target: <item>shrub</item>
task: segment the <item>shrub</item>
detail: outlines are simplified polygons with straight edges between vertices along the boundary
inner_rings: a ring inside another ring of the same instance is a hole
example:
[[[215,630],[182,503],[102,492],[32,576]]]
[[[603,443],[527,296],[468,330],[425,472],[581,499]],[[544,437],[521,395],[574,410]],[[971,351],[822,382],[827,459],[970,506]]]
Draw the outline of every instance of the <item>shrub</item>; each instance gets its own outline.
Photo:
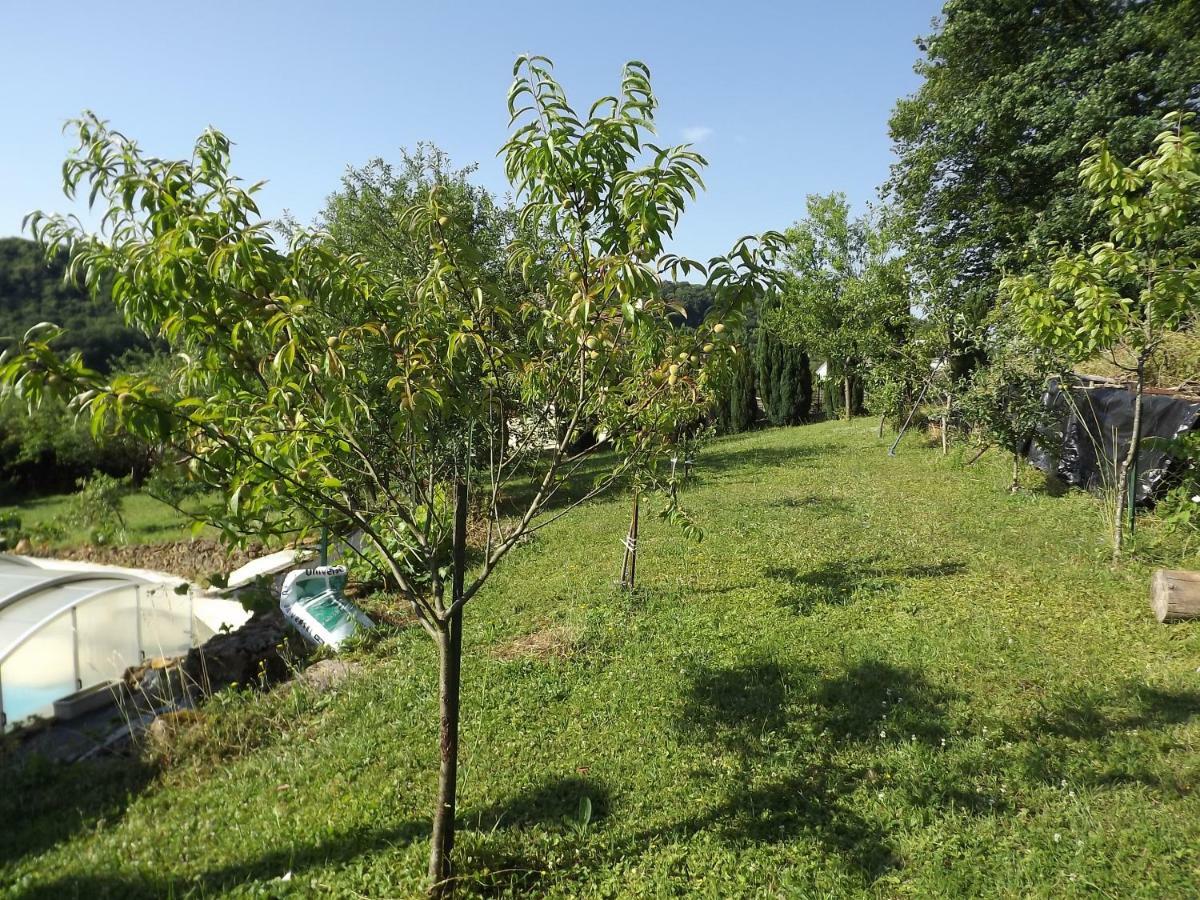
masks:
[[[119,479],[98,471],[77,481],[79,492],[73,497],[69,516],[72,525],[86,529],[90,543],[102,545],[125,541],[126,536],[126,525],[121,508],[121,500],[129,485],[130,478]]]

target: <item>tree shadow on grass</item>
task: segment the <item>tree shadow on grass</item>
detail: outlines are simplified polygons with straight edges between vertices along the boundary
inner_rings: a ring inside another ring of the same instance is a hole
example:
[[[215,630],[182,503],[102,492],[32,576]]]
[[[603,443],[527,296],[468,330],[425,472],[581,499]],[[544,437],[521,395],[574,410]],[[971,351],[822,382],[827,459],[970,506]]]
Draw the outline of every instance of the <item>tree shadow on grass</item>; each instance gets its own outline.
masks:
[[[20,758],[0,759],[0,822],[6,823],[0,830],[0,860],[14,861],[30,855],[40,854],[80,833],[95,828],[99,823],[119,820],[133,798],[142,792],[157,776],[159,768],[137,758],[118,756],[71,764],[57,763],[37,754]]]
[[[140,523],[134,530],[141,539],[138,543],[144,543],[146,538],[154,538],[164,533],[175,537],[187,532],[178,521],[156,521],[149,523]]]
[[[21,896],[27,900],[65,900],[69,898],[119,898],[133,900],[174,896],[203,896],[245,888],[248,882],[269,882],[289,874],[298,880],[310,869],[349,864],[359,857],[428,838],[429,822],[415,820],[384,828],[351,830],[314,844],[282,847],[252,859],[210,869],[191,877],[175,878],[139,873],[124,875],[102,873],[64,876],[42,884],[28,886]],[[286,889],[286,884],[280,883],[280,894]]]
[[[703,670],[693,676],[678,725],[682,733],[720,753],[732,755],[740,773],[722,799],[706,812],[667,829],[685,835],[712,830],[731,846],[777,842],[808,834],[867,884],[898,864],[884,828],[864,815],[855,793],[881,776],[868,765],[846,761],[846,746],[882,749],[901,742],[939,743],[946,735],[945,716],[949,695],[927,682],[919,672],[876,661],[864,661],[833,677],[819,677],[813,672],[762,659],[727,669]]]
[[[533,891],[546,872],[539,861],[528,856],[515,856],[509,849],[514,843],[521,847],[526,841],[521,832],[526,829],[556,831],[577,837],[607,817],[612,809],[609,790],[597,780],[580,775],[549,779],[512,797],[480,810],[469,811],[462,816],[460,827],[465,829],[462,842],[472,846],[458,861],[460,886],[482,896],[523,896]],[[493,840],[501,831],[510,833]]]
[[[1089,740],[1108,737],[1115,733],[1137,729],[1155,729],[1188,722],[1200,715],[1200,692],[1180,689],[1162,689],[1132,682],[1116,695],[1093,688],[1076,688],[1063,692],[1054,708],[1044,708],[1034,719],[1031,726],[1036,733],[1057,735],[1069,738]]]
[[[693,473],[702,480],[707,474],[723,474],[740,470],[752,471],[756,473],[753,479],[756,483],[762,480],[761,470],[767,469],[796,467],[820,457],[844,452],[845,448],[833,443],[774,447],[742,447],[734,445],[722,444],[706,448],[699,454]]]
[[[783,586],[777,597],[777,605],[800,615],[808,615],[820,606],[847,606],[866,596],[892,592],[908,581],[952,576],[966,571],[965,563],[955,560],[945,560],[935,563],[911,565],[884,563],[879,555],[826,562],[805,571],[792,567],[769,567],[763,571],[764,577]]]
[[[559,472],[559,480],[552,485],[550,493],[543,506],[543,513],[560,511],[580,501],[610,475],[618,459],[606,445],[599,445],[573,463],[563,465]],[[548,464],[547,453],[529,460],[516,472],[509,475],[500,497],[499,510],[501,517],[520,516],[538,492]],[[632,478],[626,474],[618,478],[600,494],[598,499],[628,494]]]
[[[732,765],[715,788],[715,795],[691,814],[623,838],[599,851],[564,827],[564,835],[597,866],[634,859],[665,842],[684,845],[701,833],[734,850],[789,841],[812,841],[864,889],[903,864],[883,813],[873,814],[874,794],[887,790],[908,811],[922,815],[1015,816],[1018,810],[1006,797],[975,789],[979,775],[988,773],[991,752],[1034,753],[1056,736],[1054,751],[1103,758],[1108,736],[1131,729],[1160,729],[1185,724],[1200,715],[1200,694],[1130,685],[1102,702],[1088,692],[1067,692],[1060,701],[1012,731],[1013,751],[955,752],[954,745],[974,739],[950,722],[950,705],[962,697],[930,681],[920,670],[875,659],[861,660],[836,673],[828,674],[762,657],[728,666],[696,668],[685,680],[683,706],[674,724],[681,737]],[[569,823],[580,796],[589,795],[600,810],[608,810],[607,789],[588,778],[566,777],[549,781],[466,818],[473,828],[502,830]],[[893,769],[888,757],[903,746],[925,751],[919,770]],[[534,890],[527,874],[489,882],[498,893]],[[1031,773],[1044,782],[1058,784],[1057,768]],[[1101,789],[1116,785],[1100,776],[1091,783]],[[699,778],[699,773],[680,772],[680,778]]]
[[[321,842],[304,846],[284,846],[252,859],[212,868],[190,877],[173,877],[139,872],[74,874],[27,886],[22,896],[42,900],[65,898],[152,898],[196,894],[204,896],[245,887],[248,882],[267,883],[287,875],[303,886],[307,870],[346,866],[358,858],[429,840],[429,821],[416,819],[385,828],[351,830]],[[546,781],[503,802],[461,816],[456,879],[461,889],[473,896],[514,896],[534,890],[547,868],[541,861],[512,849],[512,840],[490,840],[497,831],[518,830],[529,827],[560,829],[568,833],[577,828],[593,826],[607,815],[612,805],[607,787],[592,778],[573,776]],[[580,800],[587,797],[591,812],[586,822],[580,817]],[[39,848],[26,846],[26,854]]]
[[[1200,783],[1200,764],[1172,762],[1165,765],[1162,737],[1146,737],[1200,719],[1200,692],[1186,689],[1163,689],[1131,681],[1118,688],[1081,687],[1063,690],[1050,705],[1043,704],[1021,733],[1022,766],[1028,778],[1050,784],[1081,783],[1095,788],[1134,784],[1180,796],[1190,795]],[[1151,766],[1151,762],[1164,762],[1162,766]]]
[[[1046,473],[1036,470],[1042,477],[1035,482],[1031,492],[1055,498],[1063,497],[1071,491],[1071,486],[1062,480],[1054,473]]]
[[[513,797],[477,811],[469,811],[461,816],[463,823],[480,831],[493,831],[499,829],[514,829],[536,825],[541,826],[592,824],[607,816],[611,808],[611,799],[608,789],[597,780],[580,776],[569,776],[550,779]],[[587,822],[581,821],[581,804],[585,801],[590,808]]]
[[[883,744],[914,740],[933,745],[946,736],[945,709],[951,695],[932,686],[918,671],[874,660],[861,661],[837,676],[820,676],[808,669],[783,666],[773,661],[757,660],[727,669],[703,669],[692,677],[679,723],[680,731],[745,757],[765,751],[781,736],[785,738],[802,726],[805,734],[831,736],[836,743]],[[879,726],[884,720],[890,722],[891,737]]]
[[[799,510],[824,517],[848,514],[853,510],[853,506],[843,499],[835,497],[825,497],[814,495],[807,495],[796,497],[785,497],[775,500],[766,501],[765,506]]]

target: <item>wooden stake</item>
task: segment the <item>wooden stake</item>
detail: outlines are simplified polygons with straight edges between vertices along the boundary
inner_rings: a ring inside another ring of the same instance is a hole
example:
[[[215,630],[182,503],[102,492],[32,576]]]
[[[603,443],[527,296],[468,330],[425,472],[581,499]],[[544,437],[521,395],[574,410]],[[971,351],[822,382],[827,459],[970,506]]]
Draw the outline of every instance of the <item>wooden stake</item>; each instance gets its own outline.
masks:
[[[624,542],[625,548],[623,558],[621,581],[621,587],[628,590],[632,590],[635,583],[640,500],[639,494],[635,492],[630,527]]]

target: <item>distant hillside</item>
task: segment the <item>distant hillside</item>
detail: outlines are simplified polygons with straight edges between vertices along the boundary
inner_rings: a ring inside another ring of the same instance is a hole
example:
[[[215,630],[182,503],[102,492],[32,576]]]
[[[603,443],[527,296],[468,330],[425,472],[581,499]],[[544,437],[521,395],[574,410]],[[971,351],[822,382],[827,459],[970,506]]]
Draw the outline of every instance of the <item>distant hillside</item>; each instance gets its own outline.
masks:
[[[685,282],[673,282],[667,281],[662,284],[662,297],[682,304],[686,313],[685,325],[695,328],[702,322],[713,302],[712,294],[708,287],[704,285]]]
[[[4,338],[19,336],[37,322],[51,321],[65,328],[67,332],[60,344],[61,349],[80,349],[88,366],[105,370],[110,361],[131,349],[149,349],[150,342],[136,330],[128,328],[105,297],[93,302],[83,288],[64,281],[65,259],[48,265],[34,241],[14,237],[0,239],[0,349]],[[712,303],[711,293],[705,285],[666,282],[662,288],[665,296],[682,304],[686,311],[685,323],[692,328],[700,324]]]
[[[103,301],[91,301],[84,288],[64,283],[65,260],[57,260],[48,266],[42,253],[34,242],[20,238],[0,238],[0,338],[19,336],[37,322],[51,321],[65,328],[67,332],[59,345],[64,349],[79,349],[87,364],[95,368],[106,368],[109,361],[130,349],[149,347],[149,342],[138,332],[126,326],[114,308]]]

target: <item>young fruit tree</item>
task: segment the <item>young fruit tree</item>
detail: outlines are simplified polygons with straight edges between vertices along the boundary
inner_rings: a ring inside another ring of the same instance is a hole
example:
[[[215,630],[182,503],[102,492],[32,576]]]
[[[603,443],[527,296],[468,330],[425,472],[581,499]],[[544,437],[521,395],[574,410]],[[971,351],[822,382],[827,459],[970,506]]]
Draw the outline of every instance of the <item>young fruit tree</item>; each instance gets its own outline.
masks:
[[[704,388],[708,364],[729,351],[728,328],[770,283],[778,235],[740,239],[730,255],[701,264],[663,250],[700,179],[704,160],[690,149],[649,144],[656,106],[646,65],[628,63],[617,95],[599,99],[584,116],[574,112],[544,57],[520,57],[509,99],[513,132],[502,152],[518,205],[508,240],[508,272],[479,250],[477,202],[431,169],[431,184],[395,215],[396,246],[412,257],[380,266],[319,233],[292,226],[285,247],[254,204],[259,185],[243,186],[230,172],[230,142],[214,130],[201,135],[189,160],[157,160],[90,113],[72,125],[79,142],[63,168],[66,194],[86,189],[103,210],[97,234],[73,218],[33,214],[32,229],[49,254],[69,250],[72,273],[95,291],[105,285],[126,321],[167,346],[176,362],[169,384],[131,372],[109,378],[54,350],[57,327],[36,326],[0,359],[0,381],[34,405],[49,395],[70,395],[97,431],[126,430],[160,441],[186,462],[193,478],[225,498],[209,519],[232,538],[270,534],[301,538],[319,527],[364,534],[369,554],[400,589],[437,649],[440,761],[429,865],[430,892],[444,893],[452,887],[464,610],[506,555],[525,538],[670,451],[678,425],[708,403]],[[715,301],[703,324],[684,331],[677,311],[659,295],[660,280],[694,272],[703,276]],[[566,496],[564,485],[596,449],[568,450],[583,422],[596,422],[606,436],[603,474],[581,495]]]
[[[1015,493],[1021,488],[1019,482],[1022,460],[1036,438],[1044,451],[1053,452],[1057,449],[1051,446],[1054,411],[1043,402],[1048,379],[1063,372],[1063,364],[1058,355],[1041,346],[1032,343],[1002,307],[990,317],[985,348],[989,364],[973,372],[960,399],[961,412],[967,424],[976,431],[984,447],[995,445],[1010,454],[1012,465],[1009,491]]]
[[[1189,325],[1200,308],[1200,144],[1191,113],[1168,114],[1153,151],[1127,165],[1116,159],[1103,139],[1089,143],[1092,153],[1081,166],[1081,179],[1093,199],[1093,209],[1107,220],[1110,238],[1095,243],[1085,252],[1059,251],[1049,262],[1048,271],[1007,278],[1003,285],[1028,333],[1037,341],[1078,361],[1102,353],[1133,377],[1134,414],[1126,452],[1118,467],[1112,541],[1114,559],[1120,556],[1123,540],[1123,515],[1140,446],[1146,366],[1169,334]]]
[[[864,376],[864,402],[868,411],[879,415],[878,437],[883,438],[885,425],[890,422],[895,430],[899,430],[907,412],[911,410],[917,397],[928,393],[928,383],[936,374],[932,367],[936,361],[929,358],[927,344],[907,339],[872,361]]]

